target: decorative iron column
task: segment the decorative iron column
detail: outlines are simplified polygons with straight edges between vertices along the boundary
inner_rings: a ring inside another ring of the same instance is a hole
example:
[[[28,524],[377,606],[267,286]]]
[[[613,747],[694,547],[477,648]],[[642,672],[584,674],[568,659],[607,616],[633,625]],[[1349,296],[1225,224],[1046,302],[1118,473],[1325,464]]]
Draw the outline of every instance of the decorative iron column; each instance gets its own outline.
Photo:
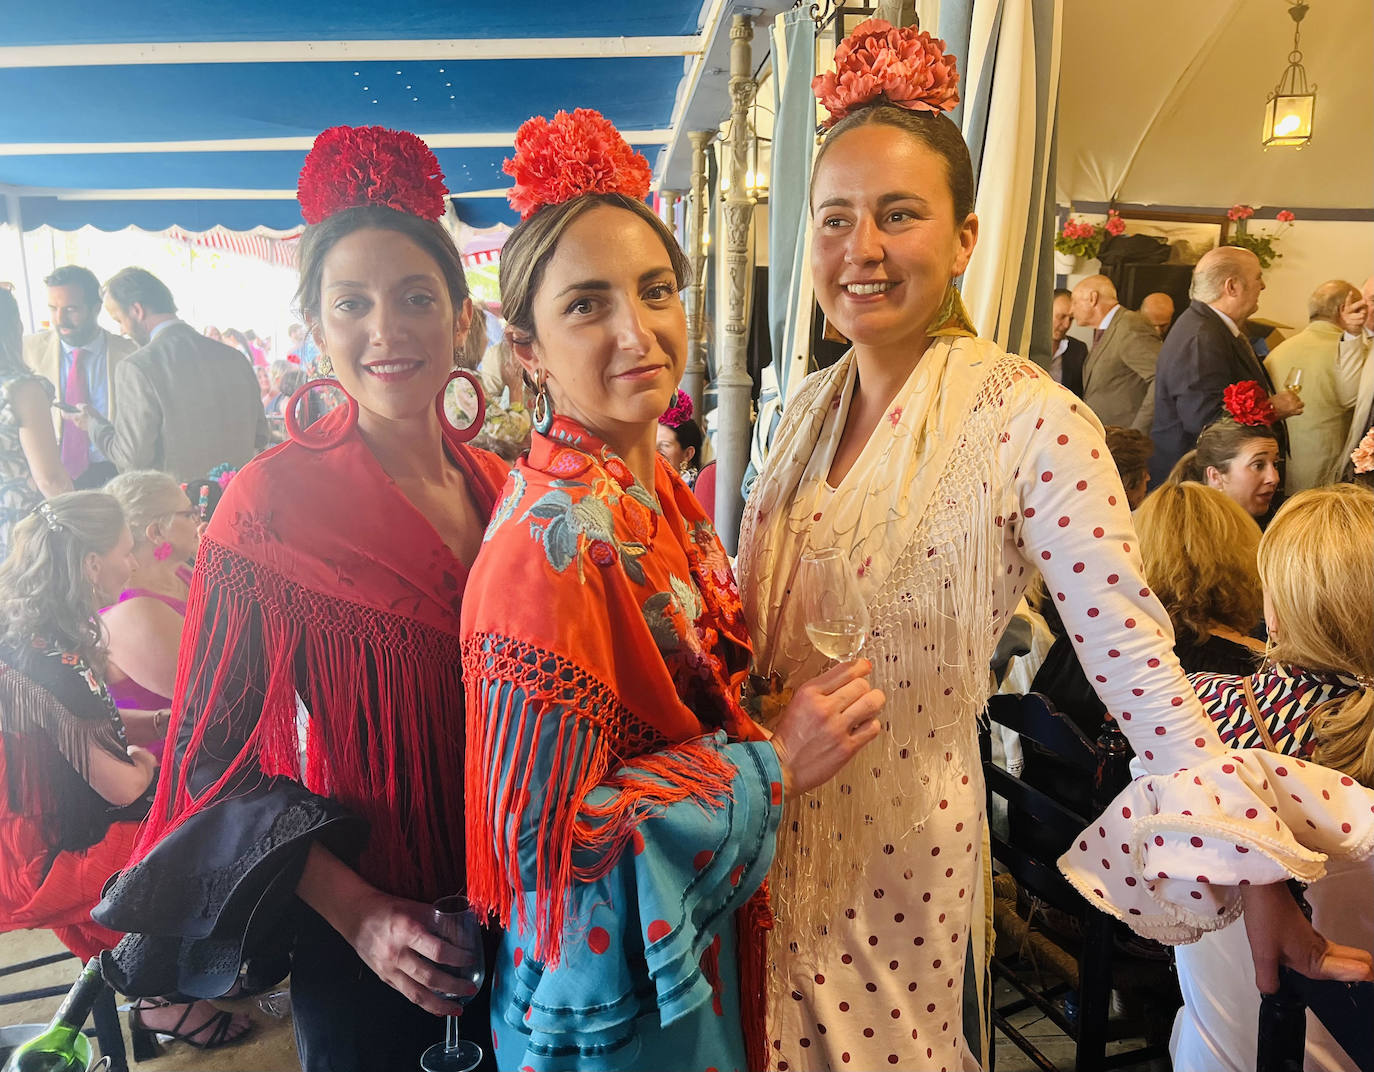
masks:
[[[659,192],[659,216],[673,235],[681,241],[678,231],[676,217],[676,209],[679,198],[678,191],[662,188]]]
[[[705,284],[707,249],[706,241],[710,218],[706,169],[706,149],[714,134],[709,131],[693,131],[688,133],[692,146],[692,176],[685,246],[692,268],[692,281],[685,296],[688,327],[688,353],[682,386],[692,399],[695,413],[704,430],[703,394],[707,369],[706,357],[708,345],[705,330]]]
[[[746,364],[750,310],[747,305],[753,267],[750,240],[755,203],[746,184],[751,133],[748,113],[757,91],[752,74],[752,23],[747,15],[732,16],[729,90],[732,101],[728,162],[728,188],[724,204],[726,295],[722,340],[717,364],[718,434],[717,442],[716,529],[728,552],[736,553],[743,505],[741,485],[748,464],[752,419],[752,381]]]

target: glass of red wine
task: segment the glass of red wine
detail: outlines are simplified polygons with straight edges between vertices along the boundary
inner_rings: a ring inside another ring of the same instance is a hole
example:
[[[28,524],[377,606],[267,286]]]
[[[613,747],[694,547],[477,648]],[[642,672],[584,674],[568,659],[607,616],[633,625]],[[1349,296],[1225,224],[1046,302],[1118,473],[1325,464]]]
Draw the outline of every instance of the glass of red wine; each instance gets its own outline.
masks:
[[[484,950],[480,920],[463,895],[454,895],[438,899],[433,905],[431,931],[446,942],[457,947],[465,958],[462,967],[445,964],[437,965],[445,972],[471,985],[460,993],[441,993],[444,998],[466,1005],[480,990],[485,977]],[[459,1037],[460,1017],[446,1017],[446,1036],[444,1042],[432,1045],[421,1055],[420,1066],[423,1072],[472,1072],[481,1062],[483,1055],[481,1047]]]

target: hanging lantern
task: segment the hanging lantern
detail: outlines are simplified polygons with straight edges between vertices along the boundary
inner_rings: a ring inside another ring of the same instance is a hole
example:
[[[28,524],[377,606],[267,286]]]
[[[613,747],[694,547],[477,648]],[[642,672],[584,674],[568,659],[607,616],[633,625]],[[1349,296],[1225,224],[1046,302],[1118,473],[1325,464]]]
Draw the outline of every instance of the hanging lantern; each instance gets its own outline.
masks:
[[[1300,0],[1288,9],[1295,24],[1293,46],[1288,58],[1288,65],[1274,89],[1267,98],[1261,142],[1266,148],[1280,146],[1302,147],[1309,143],[1312,135],[1317,85],[1309,85],[1299,46],[1301,22],[1308,10],[1308,4]]]

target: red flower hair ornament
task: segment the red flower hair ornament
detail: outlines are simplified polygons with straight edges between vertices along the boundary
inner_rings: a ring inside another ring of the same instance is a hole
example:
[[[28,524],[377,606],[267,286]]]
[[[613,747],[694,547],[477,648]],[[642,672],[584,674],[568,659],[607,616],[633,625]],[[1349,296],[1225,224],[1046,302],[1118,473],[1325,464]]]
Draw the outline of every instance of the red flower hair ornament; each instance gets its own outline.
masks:
[[[1225,388],[1223,399],[1225,409],[1237,423],[1250,426],[1268,426],[1273,424],[1277,417],[1266,390],[1256,381],[1241,381]]]
[[[659,424],[675,429],[693,417],[694,409],[691,397],[680,387],[676,392],[673,402],[669,407],[658,419]]]
[[[443,215],[448,191],[436,156],[416,134],[375,126],[353,127],[337,126],[323,131],[316,139],[300,173],[297,195],[305,222],[313,225],[344,209],[366,205],[378,205],[433,221]]]
[[[835,71],[817,75],[811,82],[814,94],[830,114],[824,125],[827,129],[852,112],[870,103],[888,103],[903,109],[933,113],[952,110],[959,103],[957,62],[954,56],[945,53],[945,42],[913,27],[897,28],[882,19],[869,19],[858,25],[834,52]]]
[[[619,193],[639,201],[648,196],[653,176],[646,157],[632,149],[609,120],[595,110],[577,109],[570,113],[558,111],[551,121],[537,115],[521,125],[514,140],[515,156],[505,161],[502,170],[516,180],[507,197],[512,206],[525,220],[546,205],[558,204],[588,193]]]

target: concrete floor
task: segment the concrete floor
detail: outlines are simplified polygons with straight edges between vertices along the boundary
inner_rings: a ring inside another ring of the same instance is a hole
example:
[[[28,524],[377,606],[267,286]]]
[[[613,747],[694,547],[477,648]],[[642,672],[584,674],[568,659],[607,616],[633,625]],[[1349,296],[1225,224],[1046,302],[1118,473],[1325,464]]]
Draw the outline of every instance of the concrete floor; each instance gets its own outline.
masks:
[[[299,1072],[290,1018],[275,1019],[258,1008],[256,999],[215,1002],[222,1007],[251,1015],[256,1027],[243,1041],[215,1050],[203,1051],[181,1042],[165,1042],[161,1057],[137,1064],[132,1060],[132,1046],[128,1039],[127,1012],[121,1011],[131,1072],[289,1072]],[[49,931],[23,931],[0,934],[0,966],[65,951]],[[73,982],[81,967],[75,957],[18,975],[7,976],[0,980],[1,990],[12,992]],[[0,1024],[46,1023],[55,1012],[62,998],[54,997],[42,1001],[0,1006]]]
[[[256,999],[216,1002],[222,1007],[246,1013],[255,1020],[255,1030],[243,1041],[217,1050],[201,1051],[181,1042],[165,1042],[162,1055],[152,1061],[134,1064],[127,1036],[127,1014],[121,1012],[133,1072],[299,1072],[290,1018],[277,1019],[260,1010]],[[1037,1011],[1031,1008],[1013,1017],[1011,1022],[1062,1068],[1072,1068],[1073,1044]],[[0,966],[64,950],[47,930],[0,934]],[[79,964],[74,958],[17,976],[4,977],[2,987],[10,991],[66,983],[75,979]],[[50,1019],[62,999],[55,997],[42,1001],[0,1006],[0,1024],[39,1023]],[[994,1041],[997,1072],[1033,1072],[1036,1066],[1007,1039],[998,1034]],[[1141,1072],[1168,1072],[1167,1060],[1141,1067]],[[998,1000],[1007,998],[999,983]],[[1112,1044],[1109,1053],[1128,1044]]]

